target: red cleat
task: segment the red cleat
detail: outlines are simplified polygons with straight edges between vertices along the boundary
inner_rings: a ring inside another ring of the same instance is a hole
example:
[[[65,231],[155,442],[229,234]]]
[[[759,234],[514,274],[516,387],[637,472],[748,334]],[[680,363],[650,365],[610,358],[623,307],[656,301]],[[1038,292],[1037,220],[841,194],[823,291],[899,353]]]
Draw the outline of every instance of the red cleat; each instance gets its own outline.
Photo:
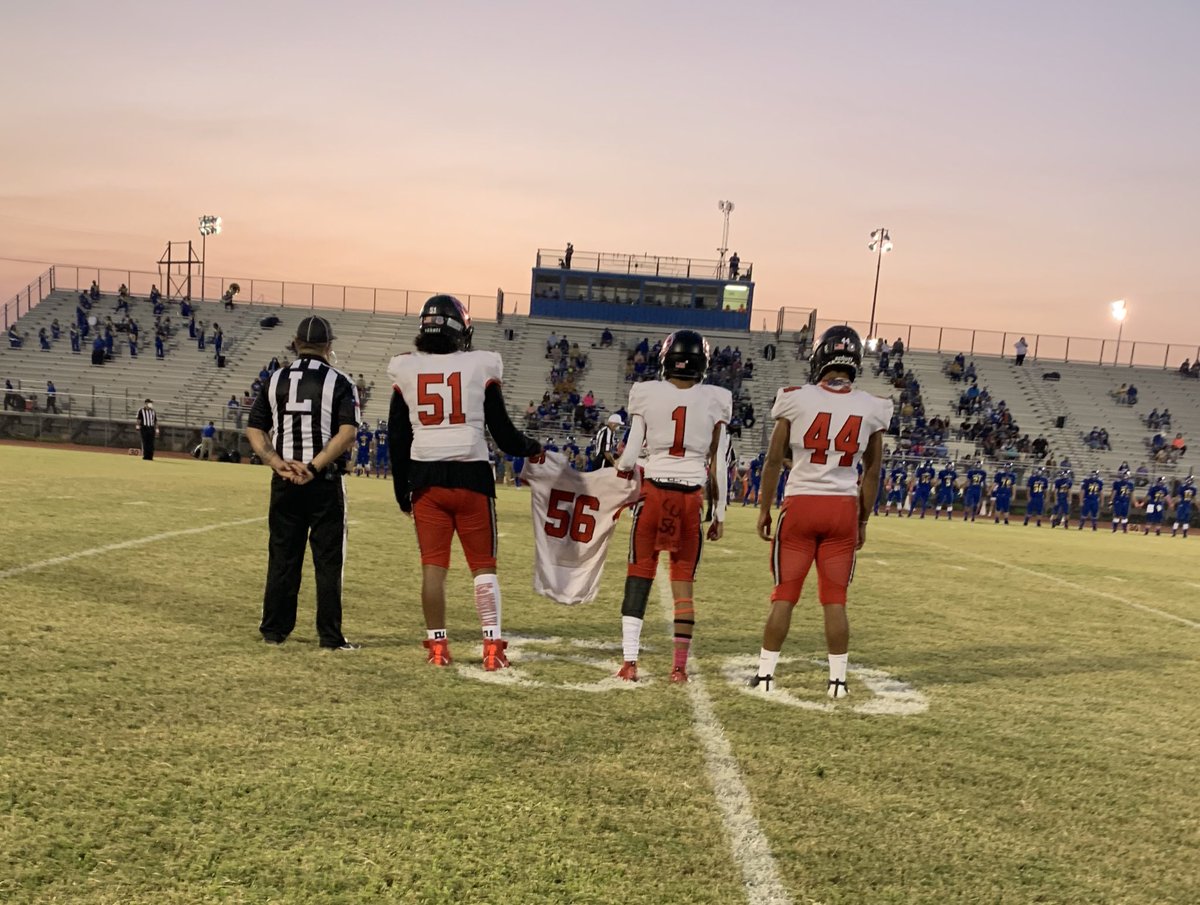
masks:
[[[447,640],[443,639],[427,639],[423,642],[423,646],[428,650],[427,662],[436,666],[449,666],[452,662]]]
[[[485,639],[483,643],[483,667],[485,671],[494,671],[509,668],[510,664],[505,653],[508,641],[497,639]]]
[[[687,683],[689,678],[684,667],[675,666],[672,670],[670,677],[670,683]]]
[[[638,678],[637,666],[636,661],[624,661],[616,676],[624,681],[637,682]]]

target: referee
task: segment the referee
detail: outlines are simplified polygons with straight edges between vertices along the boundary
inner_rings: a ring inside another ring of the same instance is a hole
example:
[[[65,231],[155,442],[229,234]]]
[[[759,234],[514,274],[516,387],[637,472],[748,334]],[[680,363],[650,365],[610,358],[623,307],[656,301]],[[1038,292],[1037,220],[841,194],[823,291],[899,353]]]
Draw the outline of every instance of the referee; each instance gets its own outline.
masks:
[[[146,399],[143,407],[139,409],[136,418],[136,422],[141,438],[143,459],[148,461],[154,458],[156,437],[158,433],[156,412],[150,399]]]
[[[317,590],[316,625],[321,649],[347,651],[359,649],[342,635],[342,583],[346,541],[346,502],[343,476],[360,417],[357,391],[350,378],[329,364],[333,334],[330,323],[321,316],[311,316],[301,320],[291,347],[297,357],[287,368],[277,369],[254,401],[245,433],[255,454],[273,470],[269,517],[269,557],[260,631],[266,644],[283,644],[295,626],[305,547],[311,543]]]

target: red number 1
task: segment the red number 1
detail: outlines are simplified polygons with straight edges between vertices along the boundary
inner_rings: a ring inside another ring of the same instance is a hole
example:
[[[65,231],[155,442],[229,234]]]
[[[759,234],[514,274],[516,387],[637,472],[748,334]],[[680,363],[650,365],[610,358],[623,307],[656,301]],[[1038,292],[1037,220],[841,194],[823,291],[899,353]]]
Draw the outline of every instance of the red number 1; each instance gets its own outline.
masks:
[[[683,458],[685,454],[684,438],[687,412],[686,406],[680,405],[672,412],[671,417],[675,427],[672,445],[668,451],[669,456]]]

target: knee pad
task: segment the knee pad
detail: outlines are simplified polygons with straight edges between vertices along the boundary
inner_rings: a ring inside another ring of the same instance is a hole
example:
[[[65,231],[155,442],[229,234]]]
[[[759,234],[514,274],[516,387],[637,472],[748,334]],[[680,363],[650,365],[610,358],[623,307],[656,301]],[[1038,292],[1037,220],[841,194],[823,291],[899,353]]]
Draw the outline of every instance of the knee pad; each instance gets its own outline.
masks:
[[[633,576],[628,576],[626,579],[621,612],[623,616],[629,616],[644,619],[650,591],[653,583],[652,579]]]

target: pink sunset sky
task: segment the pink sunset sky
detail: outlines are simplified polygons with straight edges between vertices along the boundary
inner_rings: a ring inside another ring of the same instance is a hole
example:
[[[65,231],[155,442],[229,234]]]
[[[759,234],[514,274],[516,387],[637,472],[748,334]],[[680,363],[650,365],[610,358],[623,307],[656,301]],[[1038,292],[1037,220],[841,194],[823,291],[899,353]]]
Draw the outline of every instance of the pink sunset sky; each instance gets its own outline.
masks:
[[[525,293],[538,246],[713,258],[722,233],[718,199],[734,201],[730,246],[755,267],[759,313],[786,305],[818,308],[823,318],[867,319],[876,263],[865,247],[872,228],[888,226],[896,248],[883,262],[879,320],[1112,338],[1111,300],[1129,301],[1125,339],[1200,341],[1196,312],[1200,254],[1189,248],[1200,203],[1197,169],[1200,7],[1193,3],[1046,2],[841,4],[794,2],[312,2],[42,2],[6,5],[0,16],[6,57],[0,71],[0,257],[152,270],[167,240],[197,239],[196,217],[221,214],[226,232],[209,243],[208,273],[428,290]],[[43,267],[0,260],[0,290],[5,301]]]

